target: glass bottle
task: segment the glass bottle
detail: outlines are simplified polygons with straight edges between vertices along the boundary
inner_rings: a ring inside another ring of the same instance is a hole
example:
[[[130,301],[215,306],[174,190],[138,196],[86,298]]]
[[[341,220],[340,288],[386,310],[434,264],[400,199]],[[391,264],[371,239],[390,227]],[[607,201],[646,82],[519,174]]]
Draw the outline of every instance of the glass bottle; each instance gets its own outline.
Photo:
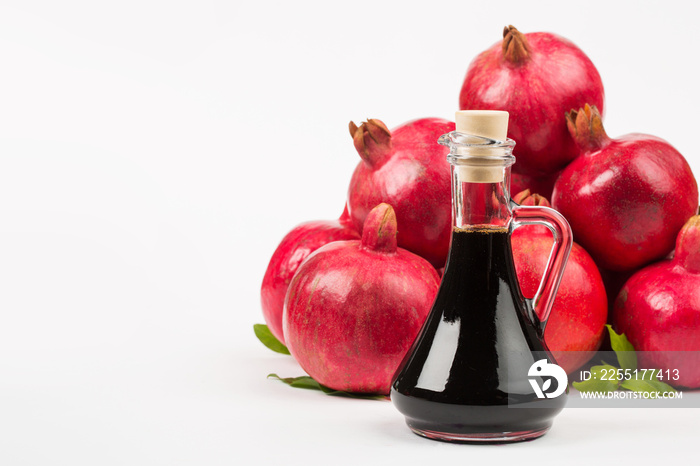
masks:
[[[457,131],[443,135],[438,142],[451,148],[448,158],[451,165],[452,185],[453,229],[449,255],[440,287],[431,311],[419,335],[394,376],[390,398],[415,433],[432,439],[460,442],[510,442],[537,438],[548,431],[555,415],[563,409],[568,391],[566,373],[556,364],[543,339],[544,331],[572,244],[572,235],[567,221],[555,210],[544,207],[521,207],[510,199],[510,167],[515,161],[512,151],[515,143],[506,137],[508,112],[486,111],[459,111],[456,118]],[[523,297],[517,280],[509,237],[515,228],[527,224],[545,225],[553,232],[554,244],[539,289],[532,300]]]

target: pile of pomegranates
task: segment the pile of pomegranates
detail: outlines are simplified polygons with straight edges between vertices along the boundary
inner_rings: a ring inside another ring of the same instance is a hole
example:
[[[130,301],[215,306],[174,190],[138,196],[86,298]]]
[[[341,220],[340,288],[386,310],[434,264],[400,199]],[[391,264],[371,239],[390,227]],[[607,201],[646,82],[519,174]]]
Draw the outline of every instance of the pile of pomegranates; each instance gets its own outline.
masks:
[[[511,188],[516,202],[526,205],[550,205],[564,215],[571,225],[575,241],[545,333],[545,342],[569,374],[588,362],[602,343],[606,323],[612,322],[617,332],[624,332],[649,367],[683,369],[678,386],[700,389],[700,223],[697,182],[685,158],[665,140],[647,134],[632,134],[610,139],[603,127],[604,90],[601,77],[590,59],[576,45],[561,36],[542,32],[523,34],[511,25],[504,30],[502,40],[476,56],[468,66],[459,95],[459,109],[507,110],[511,116],[507,135],[516,141]],[[437,137],[454,130],[454,122],[438,118],[419,118],[390,129],[379,119],[349,125],[353,145],[360,158],[348,188],[345,211],[339,220],[302,223],[283,238],[268,266],[261,289],[263,315],[272,334],[284,344],[304,370],[325,388],[356,393],[388,394],[391,376],[411,345],[431,307],[448,252],[451,233],[451,180],[446,148],[437,144]],[[524,297],[534,296],[551,249],[551,235],[545,227],[527,226],[513,231],[511,241],[518,278]]]

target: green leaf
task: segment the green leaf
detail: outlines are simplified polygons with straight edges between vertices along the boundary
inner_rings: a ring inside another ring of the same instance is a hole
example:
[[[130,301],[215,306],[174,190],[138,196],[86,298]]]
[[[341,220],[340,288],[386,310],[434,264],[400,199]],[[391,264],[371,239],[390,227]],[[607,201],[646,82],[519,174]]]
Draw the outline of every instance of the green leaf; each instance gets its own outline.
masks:
[[[254,330],[255,334],[260,341],[268,348],[275,352],[283,354],[290,355],[290,353],[286,346],[282,343],[272,334],[267,325],[263,324],[254,324]]]
[[[611,365],[606,364],[602,365],[594,366],[590,369],[591,374],[589,379],[581,382],[573,382],[572,386],[581,392],[601,392],[606,393],[612,391],[616,391],[618,388],[618,381],[615,379],[617,368]]]
[[[273,378],[281,381],[292,387],[296,388],[309,389],[321,390],[319,383],[309,376],[305,376],[282,378],[276,374],[272,373],[267,376],[269,378]]]
[[[636,392],[650,392],[673,393],[677,391],[674,388],[664,382],[657,380],[639,380],[631,379],[622,383],[621,387],[628,390]]]
[[[295,388],[310,389],[322,390],[321,385],[316,381],[312,378],[307,376],[300,376],[291,381],[290,386]]]
[[[613,330],[611,325],[607,324],[606,326],[609,332],[611,345],[617,356],[621,369],[629,369],[633,371],[637,368],[637,357],[633,346],[624,334],[618,334]]]
[[[311,377],[305,376],[283,378],[278,376],[277,374],[271,373],[266,377],[276,379],[281,381],[292,387],[296,388],[318,390],[328,395],[362,399],[384,400],[388,398],[383,395],[366,394],[356,393],[334,390],[319,383]]]

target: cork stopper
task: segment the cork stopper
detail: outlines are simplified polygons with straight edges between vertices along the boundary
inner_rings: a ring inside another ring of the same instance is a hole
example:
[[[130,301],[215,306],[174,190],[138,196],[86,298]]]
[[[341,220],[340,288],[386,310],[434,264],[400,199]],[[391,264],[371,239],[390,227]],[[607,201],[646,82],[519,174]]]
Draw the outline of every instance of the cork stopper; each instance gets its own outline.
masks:
[[[485,110],[462,110],[455,113],[456,132],[490,139],[496,141],[507,141],[508,119],[509,115],[507,111]],[[460,180],[465,182],[486,183],[495,183],[503,181],[504,174],[503,163],[498,159],[489,160],[494,154],[494,145],[484,147],[470,146],[467,155],[485,157],[482,163],[472,159],[469,163],[462,165],[457,165]]]
[[[462,110],[455,113],[456,132],[483,137],[498,141],[505,141],[507,137],[508,121],[509,115],[507,111],[486,110]]]

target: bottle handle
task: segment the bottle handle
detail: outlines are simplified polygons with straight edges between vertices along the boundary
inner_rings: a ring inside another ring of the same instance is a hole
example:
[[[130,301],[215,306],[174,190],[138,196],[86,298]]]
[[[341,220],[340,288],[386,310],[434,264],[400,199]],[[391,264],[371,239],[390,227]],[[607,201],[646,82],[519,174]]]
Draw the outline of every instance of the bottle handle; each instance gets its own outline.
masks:
[[[544,273],[534,297],[529,301],[532,312],[530,318],[543,336],[546,324],[552,309],[558,288],[560,284],[573,242],[572,232],[566,218],[554,209],[542,206],[523,206],[513,203],[513,219],[511,231],[523,225],[544,225],[552,232],[554,243],[548,259]]]

